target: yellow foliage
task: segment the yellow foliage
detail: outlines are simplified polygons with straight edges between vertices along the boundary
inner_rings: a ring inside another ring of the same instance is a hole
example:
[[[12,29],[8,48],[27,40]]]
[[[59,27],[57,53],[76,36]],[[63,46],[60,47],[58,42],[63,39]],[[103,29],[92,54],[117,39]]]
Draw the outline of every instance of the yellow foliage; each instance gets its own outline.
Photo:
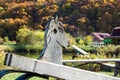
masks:
[[[70,42],[70,44],[75,44],[75,40],[72,36],[69,40]]]
[[[114,3],[116,1],[114,0],[110,0],[111,3]]]
[[[77,20],[83,23],[86,23],[86,17],[81,17],[83,18],[81,18]]]
[[[103,3],[106,3],[104,4],[108,3],[108,0],[103,0]]]
[[[44,32],[40,31],[35,31],[35,35],[40,37],[41,40],[45,39],[44,38]]]
[[[65,5],[66,7],[70,7],[71,5],[71,3],[66,3]]]
[[[95,0],[88,0],[91,2],[95,2]]]
[[[92,59],[95,59],[96,57],[96,55],[94,54],[90,54],[90,58]]]
[[[66,0],[69,2],[74,2],[74,0]]]
[[[37,2],[42,3],[43,3],[47,0],[37,0]]]
[[[97,3],[95,3],[95,7],[99,7],[100,5]]]
[[[55,9],[56,9],[60,8],[56,5],[53,5],[54,10]]]
[[[87,9],[87,6],[85,5],[80,7],[83,9]]]
[[[84,38],[90,42],[92,42],[92,37],[91,36],[87,36]]]
[[[50,6],[48,6],[45,8],[47,12],[48,11],[50,10]]]
[[[84,44],[87,45],[89,45],[92,41],[92,37],[90,36],[86,36],[84,40]]]
[[[84,42],[81,38],[79,42],[80,44],[84,44]]]

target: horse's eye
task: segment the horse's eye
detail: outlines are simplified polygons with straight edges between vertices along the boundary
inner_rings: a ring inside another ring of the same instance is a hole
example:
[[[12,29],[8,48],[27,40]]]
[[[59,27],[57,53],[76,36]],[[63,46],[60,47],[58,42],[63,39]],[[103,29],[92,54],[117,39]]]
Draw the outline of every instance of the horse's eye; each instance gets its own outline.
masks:
[[[63,33],[63,29],[59,27],[58,29],[60,33]]]
[[[53,32],[56,33],[57,33],[57,29],[54,29]]]

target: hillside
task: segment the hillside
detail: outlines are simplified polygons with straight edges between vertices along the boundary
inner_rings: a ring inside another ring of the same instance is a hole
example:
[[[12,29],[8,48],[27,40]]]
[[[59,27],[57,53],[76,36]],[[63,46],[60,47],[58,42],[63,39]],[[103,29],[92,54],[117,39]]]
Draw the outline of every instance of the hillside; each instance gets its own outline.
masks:
[[[40,29],[44,30],[44,28],[48,20],[52,17],[56,15],[58,15],[60,20],[63,22],[64,22],[66,31],[70,33],[74,36],[87,35],[94,31],[99,32],[106,32],[110,33],[113,27],[120,26],[120,0],[0,0],[0,36],[2,37],[7,36],[11,39],[9,40],[15,40],[16,32],[17,31],[23,26],[25,26],[31,29],[36,30]],[[70,25],[74,25],[75,26],[74,29],[71,29]],[[79,34],[77,33],[78,31],[79,33]]]

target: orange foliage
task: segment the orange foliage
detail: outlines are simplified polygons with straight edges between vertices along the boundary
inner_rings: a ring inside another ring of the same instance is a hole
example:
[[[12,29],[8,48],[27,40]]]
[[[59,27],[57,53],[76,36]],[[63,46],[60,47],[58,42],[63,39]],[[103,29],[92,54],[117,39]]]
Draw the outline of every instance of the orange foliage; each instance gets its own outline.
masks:
[[[83,17],[77,20],[78,21],[79,21],[83,23],[86,23],[86,17]]]
[[[13,25],[14,23],[14,22],[13,18],[9,18],[8,21],[9,25]]]
[[[24,24],[28,23],[24,20],[19,18],[17,18],[13,21],[15,21],[15,23]]]
[[[82,30],[86,31],[82,34],[85,35],[87,35],[84,33],[88,33],[88,28],[90,25],[94,32],[95,31],[98,29],[100,30],[98,31],[110,32],[112,28],[119,24],[120,20],[119,18],[120,2],[119,0],[64,0],[66,1],[62,4],[64,5],[60,5],[62,0],[21,0],[23,1],[15,0],[10,0],[5,2],[1,2],[3,0],[0,0],[0,26],[3,25],[6,27],[7,26],[12,26],[11,29],[13,27],[18,27],[25,24],[26,25],[30,27],[32,29],[43,29],[49,19],[49,18],[53,17],[56,13],[57,12],[60,20],[65,23],[64,25],[65,29],[68,25],[76,25],[76,27],[80,28],[81,32]],[[105,27],[107,26],[111,26],[111,28],[109,30]],[[72,33],[76,33],[78,32],[74,32]],[[97,29],[94,28],[96,27]],[[68,29],[67,31],[69,31]]]

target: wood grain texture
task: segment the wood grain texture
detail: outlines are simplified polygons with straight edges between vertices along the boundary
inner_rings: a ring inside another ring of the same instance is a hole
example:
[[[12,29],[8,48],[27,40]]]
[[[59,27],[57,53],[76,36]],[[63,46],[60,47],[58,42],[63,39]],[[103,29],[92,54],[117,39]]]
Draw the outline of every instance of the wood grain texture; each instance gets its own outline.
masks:
[[[64,63],[68,63],[73,62],[71,63],[76,62],[120,62],[120,59],[86,59],[82,60],[65,60],[61,61]]]
[[[14,54],[12,54],[12,58],[10,66],[18,68],[22,70],[30,71],[33,72],[37,73],[51,76],[61,78],[67,80],[120,80],[120,78],[113,77],[101,74],[100,74],[93,72],[80,69],[70,67],[61,65],[48,62],[39,60],[37,60],[30,58],[25,57],[16,55]]]

